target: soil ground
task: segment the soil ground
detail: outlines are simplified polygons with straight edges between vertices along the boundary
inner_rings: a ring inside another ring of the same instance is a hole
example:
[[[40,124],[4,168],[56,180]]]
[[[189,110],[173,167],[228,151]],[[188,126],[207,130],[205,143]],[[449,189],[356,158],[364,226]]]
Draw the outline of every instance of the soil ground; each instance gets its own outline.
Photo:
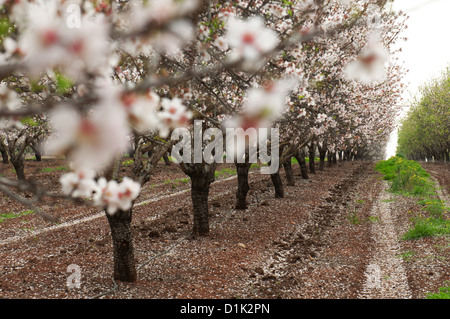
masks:
[[[234,168],[227,164],[217,169],[222,173],[211,186],[210,198],[211,230],[209,237],[194,239],[190,236],[192,221],[189,181],[176,165],[166,166],[161,162],[150,182],[146,184],[133,211],[133,233],[138,279],[135,283],[116,282],[112,279],[113,267],[112,244],[106,216],[100,209],[82,207],[68,201],[50,200],[38,205],[42,210],[60,218],[60,223],[56,225],[46,221],[32,211],[3,195],[0,200],[0,294],[3,299],[86,299],[90,298],[113,299],[314,299],[403,298],[424,299],[428,292],[437,292],[450,278],[450,238],[446,236],[405,241],[400,238],[411,225],[411,215],[420,211],[416,199],[384,195],[386,184],[375,170],[373,162],[340,162],[310,175],[310,180],[301,179],[299,166],[294,165],[296,186],[285,186],[285,198],[275,198],[270,178],[253,168],[250,178],[249,207],[245,210],[234,210],[237,177],[223,168]],[[48,190],[59,192],[59,176],[64,173],[67,165],[64,160],[44,158],[42,162],[26,160],[26,176]],[[448,164],[424,163],[424,167],[437,179],[446,192],[450,195],[450,172]],[[80,287],[68,289],[69,265],[80,266]],[[389,233],[389,261],[375,232]],[[367,284],[372,278],[369,271],[374,263],[379,271],[376,278],[381,289]],[[14,177],[13,166],[2,164],[2,175]],[[124,164],[122,174],[131,168]],[[400,266],[403,275],[395,274]],[[375,259],[381,254],[385,260]]]

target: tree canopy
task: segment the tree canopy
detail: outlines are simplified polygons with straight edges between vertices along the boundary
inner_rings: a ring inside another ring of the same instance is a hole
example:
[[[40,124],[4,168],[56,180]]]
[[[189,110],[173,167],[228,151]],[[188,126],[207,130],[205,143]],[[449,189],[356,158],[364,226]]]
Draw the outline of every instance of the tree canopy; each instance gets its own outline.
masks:
[[[446,68],[440,76],[424,84],[420,89],[419,96],[414,99],[405,117],[401,122],[398,137],[398,147],[397,152],[411,159],[418,160],[436,160],[449,161],[450,139],[450,68]]]

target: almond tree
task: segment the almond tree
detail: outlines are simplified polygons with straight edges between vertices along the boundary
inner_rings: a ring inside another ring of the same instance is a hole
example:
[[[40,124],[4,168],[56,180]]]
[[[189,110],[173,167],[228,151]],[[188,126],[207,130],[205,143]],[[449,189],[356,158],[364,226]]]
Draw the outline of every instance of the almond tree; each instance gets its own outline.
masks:
[[[10,120],[45,113],[53,131],[45,146],[47,152],[65,155],[74,169],[61,177],[62,196],[78,201],[88,197],[87,203],[104,209],[110,226],[114,249],[114,279],[133,282],[137,278],[131,233],[132,209],[143,185],[149,181],[155,164],[174,144],[168,138],[174,130],[184,127],[193,130],[192,119],[202,119],[207,127],[217,127],[222,133],[227,128],[269,128],[281,124],[283,120],[291,121],[294,133],[308,135],[289,140],[288,132],[281,142],[283,146],[282,164],[305,145],[325,136],[328,129],[321,123],[336,121],[328,114],[335,100],[327,100],[327,95],[345,96],[348,101],[356,101],[355,87],[366,97],[374,92],[351,85],[343,79],[344,72],[363,81],[385,61],[378,44],[361,54],[363,44],[367,43],[368,28],[357,24],[368,15],[369,4],[384,5],[386,1],[358,0],[354,6],[348,1],[170,1],[165,0],[135,1],[78,1],[78,10],[68,10],[67,3],[37,1],[5,1],[2,11],[10,26],[2,38],[4,51],[0,68],[0,79],[8,84],[13,79],[31,93],[36,90],[45,97],[41,100],[26,99],[25,108],[2,107],[1,116]],[[203,161],[196,163],[180,163],[181,169],[191,177],[192,197],[194,209],[194,234],[203,236],[209,234],[208,211],[208,193],[216,165]],[[128,150],[131,136],[138,136],[136,165],[132,177],[117,181],[117,159]],[[344,104],[340,140],[335,142],[356,152],[358,145],[350,131],[347,117],[360,110],[361,106]],[[375,136],[374,129],[386,131],[391,127],[382,126],[379,116],[369,117],[370,121],[358,134],[370,140]],[[149,139],[163,140],[147,163],[143,164],[142,157]],[[271,175],[278,198],[283,195],[278,171]],[[228,156],[238,161],[247,152],[245,147]],[[297,115],[304,111],[309,119],[305,126]],[[323,89],[310,83],[323,81],[330,86]],[[390,104],[383,104],[382,109],[390,116]],[[388,32],[393,31],[392,25],[387,25]],[[343,68],[347,61],[351,70]]]

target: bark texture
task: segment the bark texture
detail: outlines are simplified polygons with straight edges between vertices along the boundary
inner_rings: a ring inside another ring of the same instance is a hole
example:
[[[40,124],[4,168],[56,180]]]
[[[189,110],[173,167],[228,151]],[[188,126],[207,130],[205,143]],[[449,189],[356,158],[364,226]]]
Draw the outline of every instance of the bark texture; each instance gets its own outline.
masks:
[[[248,192],[250,189],[248,181],[248,176],[251,163],[235,163],[237,170],[238,181],[238,185],[236,193],[236,209],[246,209],[247,207],[247,196]]]
[[[24,181],[25,180],[24,165],[24,158],[22,157],[18,157],[20,158],[13,158],[12,157],[11,162],[15,170],[18,180]]]
[[[309,147],[309,171],[311,174],[315,174],[315,146],[313,141]]]
[[[272,174],[271,175],[271,179],[275,189],[275,198],[283,198],[284,196],[284,190],[282,180],[279,171],[279,169],[276,173]]]
[[[292,169],[291,158],[288,158],[285,163],[283,163],[284,170],[286,175],[287,183],[288,186],[295,186],[295,181],[293,171]]]
[[[210,231],[209,224],[209,208],[208,201],[210,185],[215,179],[214,172],[215,174],[216,163],[209,164],[205,163],[194,163],[190,164],[184,163],[180,163],[181,169],[191,178],[191,197],[193,205],[193,219],[194,223],[193,228],[193,236],[208,236]]]
[[[117,280],[127,282],[133,282],[137,280],[137,273],[135,264],[133,242],[131,229],[132,213],[132,209],[125,211],[119,210],[113,215],[106,214],[110,226],[113,245],[114,265],[114,279]]]
[[[8,154],[6,150],[0,149],[0,151],[2,158],[2,163],[5,164],[9,164],[9,158]]]
[[[295,157],[300,167],[301,175],[303,179],[309,179],[308,170],[308,169],[303,151],[299,151],[295,154],[294,158]]]

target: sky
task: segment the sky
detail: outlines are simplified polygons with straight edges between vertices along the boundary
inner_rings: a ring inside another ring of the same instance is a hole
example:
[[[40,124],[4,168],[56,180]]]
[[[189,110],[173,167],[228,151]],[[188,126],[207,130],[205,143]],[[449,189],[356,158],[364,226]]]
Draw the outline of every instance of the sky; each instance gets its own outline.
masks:
[[[401,42],[402,51],[399,55],[399,59],[404,62],[405,68],[409,70],[405,77],[405,84],[407,84],[407,88],[404,95],[404,102],[406,102],[416,95],[420,86],[426,82],[438,76],[446,67],[450,65],[450,40],[448,33],[450,30],[450,0],[393,0],[392,9],[397,11],[401,10],[409,16],[407,22],[408,28],[401,34],[409,39],[405,42]],[[386,158],[395,155],[397,136],[396,131],[392,134],[387,151]]]

